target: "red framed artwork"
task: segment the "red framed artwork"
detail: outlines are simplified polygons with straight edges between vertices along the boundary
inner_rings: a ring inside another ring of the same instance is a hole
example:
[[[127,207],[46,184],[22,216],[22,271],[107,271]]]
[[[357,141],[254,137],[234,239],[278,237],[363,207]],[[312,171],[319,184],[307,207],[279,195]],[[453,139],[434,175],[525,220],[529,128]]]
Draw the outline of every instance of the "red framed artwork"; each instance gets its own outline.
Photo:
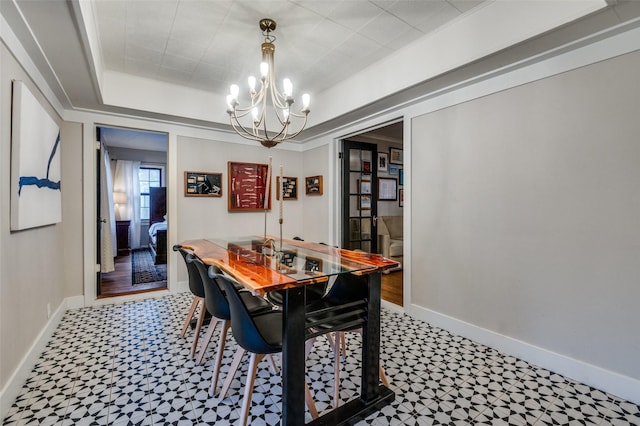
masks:
[[[267,192],[267,187],[271,187],[271,177],[267,178],[268,172],[268,165],[266,164],[235,162],[228,162],[228,211],[263,211],[271,208],[271,191]]]

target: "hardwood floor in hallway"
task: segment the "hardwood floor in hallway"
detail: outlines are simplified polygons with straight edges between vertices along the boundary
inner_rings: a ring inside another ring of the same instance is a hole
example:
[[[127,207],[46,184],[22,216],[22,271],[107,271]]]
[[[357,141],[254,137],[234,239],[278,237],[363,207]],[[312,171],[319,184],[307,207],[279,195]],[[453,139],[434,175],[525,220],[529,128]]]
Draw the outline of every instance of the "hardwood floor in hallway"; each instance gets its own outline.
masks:
[[[100,294],[97,298],[102,298],[160,290],[167,289],[167,280],[163,281],[153,282],[135,285],[132,285],[132,273],[131,258],[128,254],[127,256],[117,256],[115,259],[115,271],[101,274]]]
[[[400,271],[392,272],[388,274],[382,274],[381,287],[382,299],[388,302],[395,304],[399,306],[403,306],[403,272],[401,269]]]

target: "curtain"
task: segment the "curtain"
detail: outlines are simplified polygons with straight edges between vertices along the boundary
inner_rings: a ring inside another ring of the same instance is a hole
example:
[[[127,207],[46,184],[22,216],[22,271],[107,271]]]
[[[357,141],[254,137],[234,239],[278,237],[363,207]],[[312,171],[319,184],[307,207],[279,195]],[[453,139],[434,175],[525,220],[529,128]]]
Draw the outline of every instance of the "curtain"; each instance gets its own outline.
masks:
[[[125,192],[127,201],[125,205],[121,207],[120,213],[123,220],[130,220],[130,240],[131,248],[135,249],[140,247],[140,192],[139,175],[140,161],[135,161],[117,160],[115,170],[113,188],[114,192]]]
[[[100,219],[99,226],[101,226],[100,239],[99,243],[101,256],[100,260],[100,271],[105,273],[114,271],[114,257],[117,250],[116,230],[113,197],[113,186],[110,161],[109,154],[105,145],[101,142],[101,150],[102,156],[100,170],[100,210],[99,215]]]

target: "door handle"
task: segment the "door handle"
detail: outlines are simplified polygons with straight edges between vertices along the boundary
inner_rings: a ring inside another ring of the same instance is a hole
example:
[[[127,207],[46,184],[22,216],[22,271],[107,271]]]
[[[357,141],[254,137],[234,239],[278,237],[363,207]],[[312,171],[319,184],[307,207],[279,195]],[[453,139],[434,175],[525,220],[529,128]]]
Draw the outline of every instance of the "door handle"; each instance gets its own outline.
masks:
[[[377,216],[374,215],[372,218],[374,228],[376,225],[377,227],[377,218],[378,220]]]

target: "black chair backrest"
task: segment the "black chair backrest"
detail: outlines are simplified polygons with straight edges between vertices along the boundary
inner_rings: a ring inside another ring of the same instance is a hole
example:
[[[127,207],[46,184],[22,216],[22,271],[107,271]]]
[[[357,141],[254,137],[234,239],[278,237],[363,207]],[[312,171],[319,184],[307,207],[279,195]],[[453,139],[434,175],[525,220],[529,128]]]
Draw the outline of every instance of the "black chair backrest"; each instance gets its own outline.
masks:
[[[226,297],[219,286],[217,281],[212,278],[209,273],[209,267],[203,263],[200,259],[193,255],[188,255],[188,259],[195,265],[199,273],[204,286],[205,300],[205,305],[208,312],[217,319],[228,320],[231,318],[229,304]],[[211,266],[212,269],[217,272],[217,268]]]
[[[231,326],[233,335],[238,344],[247,351],[260,354],[267,354],[280,352],[282,349],[282,313],[274,311],[260,315],[254,318],[251,314],[240,296],[239,291],[228,278],[221,274],[217,274],[215,278],[224,290],[227,296],[231,312]],[[266,341],[261,332],[261,328],[269,331],[270,335],[270,342]],[[260,329],[256,322],[261,322]]]
[[[368,297],[368,280],[366,276],[358,276],[350,274],[340,274],[322,299],[331,303],[338,304],[342,304],[369,298]]]
[[[186,265],[188,273],[188,281],[190,290],[195,296],[199,297],[204,298],[205,296],[204,288],[201,276],[194,263],[188,260],[188,255],[196,256],[192,251],[180,246],[174,246],[174,251],[179,251],[181,255],[182,255]]]

